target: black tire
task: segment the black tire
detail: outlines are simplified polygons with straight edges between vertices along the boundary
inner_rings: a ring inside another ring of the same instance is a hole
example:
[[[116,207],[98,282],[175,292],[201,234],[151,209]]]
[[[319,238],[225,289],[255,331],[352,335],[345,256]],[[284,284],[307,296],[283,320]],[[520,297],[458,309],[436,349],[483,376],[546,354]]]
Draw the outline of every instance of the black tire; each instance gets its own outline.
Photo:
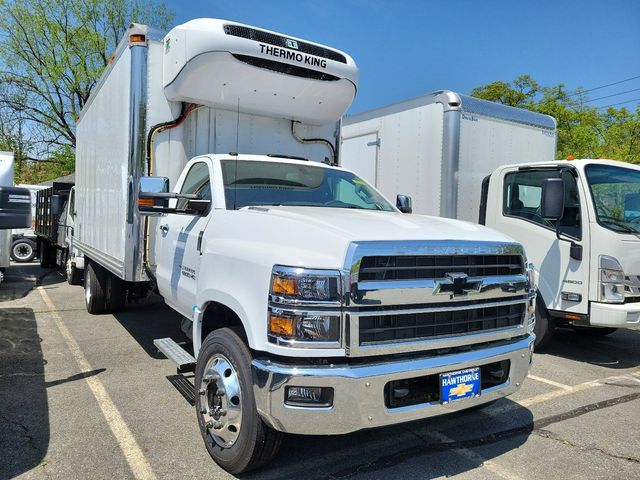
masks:
[[[56,250],[54,246],[50,244],[50,242],[44,240],[39,243],[39,252],[40,266],[43,268],[52,268],[56,266]]]
[[[66,275],[67,281],[69,285],[81,285],[83,282],[83,270],[76,268],[69,258],[66,264]]]
[[[612,327],[593,327],[573,326],[573,329],[578,333],[582,335],[596,337],[605,336],[613,333],[619,329]]]
[[[31,262],[35,258],[36,254],[36,243],[30,239],[24,238],[18,238],[12,243],[10,256],[13,261],[21,263]]]
[[[125,282],[111,273],[107,273],[108,276],[107,281],[107,311],[112,312],[116,312],[121,311],[124,307],[126,299],[126,291]]]
[[[555,333],[555,322],[549,315],[540,294],[538,293],[535,313],[536,321],[534,331],[536,337],[534,345],[534,349],[540,349],[549,345]]]
[[[210,333],[203,343],[198,357],[195,375],[196,397],[196,413],[201,433],[207,450],[216,463],[228,472],[237,474],[258,468],[271,460],[276,454],[281,444],[283,434],[267,426],[260,418],[256,408],[250,367],[252,358],[249,350],[242,338],[231,328],[223,328]],[[222,408],[225,413],[217,417],[213,413],[215,408]],[[227,392],[233,392],[235,388],[239,394],[227,399]],[[214,374],[215,369],[222,369],[222,375]],[[218,396],[213,393],[223,391],[224,395]],[[217,428],[210,425],[214,422],[218,423]]]
[[[85,303],[88,314],[99,314],[107,312],[107,303],[106,292],[108,272],[97,264],[89,262],[86,267],[84,278],[85,296]]]

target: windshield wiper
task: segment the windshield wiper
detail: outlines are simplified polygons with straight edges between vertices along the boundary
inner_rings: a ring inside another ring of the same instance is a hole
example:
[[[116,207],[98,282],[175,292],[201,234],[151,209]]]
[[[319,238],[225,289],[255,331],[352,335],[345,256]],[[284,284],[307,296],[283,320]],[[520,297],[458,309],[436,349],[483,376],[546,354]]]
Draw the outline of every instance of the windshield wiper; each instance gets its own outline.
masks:
[[[640,232],[640,231],[633,228],[629,226],[625,223],[620,221],[609,219],[605,220],[603,220],[603,223],[607,223],[613,225],[614,225],[619,228],[624,232],[629,233],[639,234]]]

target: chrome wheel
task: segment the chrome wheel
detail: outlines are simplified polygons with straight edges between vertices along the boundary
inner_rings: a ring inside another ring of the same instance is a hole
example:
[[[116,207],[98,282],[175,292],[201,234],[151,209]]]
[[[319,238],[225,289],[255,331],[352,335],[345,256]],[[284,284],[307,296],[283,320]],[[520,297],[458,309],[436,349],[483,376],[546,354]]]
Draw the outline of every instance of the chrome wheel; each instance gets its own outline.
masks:
[[[218,446],[225,448],[229,448],[235,444],[239,436],[242,420],[242,394],[238,374],[229,360],[223,354],[215,354],[207,362],[199,387],[199,411],[206,429]]]
[[[86,275],[85,278],[85,299],[86,305],[90,305],[91,301],[91,295],[92,297],[91,290],[91,275]]]
[[[33,249],[30,244],[26,243],[18,243],[14,246],[13,251],[14,257],[19,261],[24,261],[28,259],[33,256]]]

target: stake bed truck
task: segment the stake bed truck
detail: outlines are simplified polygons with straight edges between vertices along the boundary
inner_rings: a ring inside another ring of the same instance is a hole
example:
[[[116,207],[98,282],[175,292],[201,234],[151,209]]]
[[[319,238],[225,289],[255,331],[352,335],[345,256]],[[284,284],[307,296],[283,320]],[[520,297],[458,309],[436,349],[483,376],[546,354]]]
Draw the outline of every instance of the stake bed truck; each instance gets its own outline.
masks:
[[[399,209],[354,172],[337,167],[341,117],[355,97],[359,70],[349,55],[323,45],[229,21],[198,18],[163,34],[141,25],[132,25],[78,121],[74,225],[70,261],[74,269],[83,269],[87,310],[92,313],[116,311],[151,288],[184,317],[183,329],[192,340],[193,356],[170,339],[158,339],[155,344],[184,371],[195,370],[196,414],[206,448],[215,461],[234,474],[266,463],[277,451],[283,432],[315,435],[338,434],[414,420],[486,404],[517,391],[527,374],[532,357],[534,294],[530,265],[520,244],[488,228],[454,220],[407,214],[406,198],[398,196]]]

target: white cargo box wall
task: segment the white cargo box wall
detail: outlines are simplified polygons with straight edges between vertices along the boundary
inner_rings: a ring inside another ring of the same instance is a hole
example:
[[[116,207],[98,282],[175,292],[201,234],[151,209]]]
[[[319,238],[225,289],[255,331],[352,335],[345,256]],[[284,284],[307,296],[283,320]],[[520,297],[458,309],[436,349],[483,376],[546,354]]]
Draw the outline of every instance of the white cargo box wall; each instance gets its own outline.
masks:
[[[556,123],[552,117],[446,91],[441,91],[343,119],[340,164],[356,172],[375,185],[389,198],[394,198],[398,193],[411,195],[413,199],[413,211],[417,213],[447,217],[477,222],[482,179],[497,167],[504,164],[554,160],[556,148]]]
[[[323,142],[301,143],[292,134],[292,120],[296,120],[295,132],[299,138],[327,139],[336,151],[339,135],[339,118],[354,98],[358,74],[353,60],[346,54],[290,37],[285,38],[298,46],[303,63],[310,56],[303,51],[308,47],[334,58],[322,61],[323,71],[316,76],[307,68],[301,75],[297,60],[278,57],[283,49],[269,46],[269,39],[286,37],[232,22],[210,19],[197,19],[175,28],[167,36],[143,25],[132,25],[80,116],[77,129],[75,244],[82,253],[101,264],[121,278],[130,281],[143,281],[147,279],[143,263],[143,223],[136,208],[139,177],[147,174],[146,135],[152,126],[178,118],[184,101],[201,105],[180,126],[157,133],[153,142],[153,175],[169,177],[172,189],[186,163],[195,156],[209,153],[280,154],[304,157],[316,161],[333,160],[331,149]],[[271,70],[275,59],[298,70],[296,75]],[[150,250],[153,265],[153,235]]]

